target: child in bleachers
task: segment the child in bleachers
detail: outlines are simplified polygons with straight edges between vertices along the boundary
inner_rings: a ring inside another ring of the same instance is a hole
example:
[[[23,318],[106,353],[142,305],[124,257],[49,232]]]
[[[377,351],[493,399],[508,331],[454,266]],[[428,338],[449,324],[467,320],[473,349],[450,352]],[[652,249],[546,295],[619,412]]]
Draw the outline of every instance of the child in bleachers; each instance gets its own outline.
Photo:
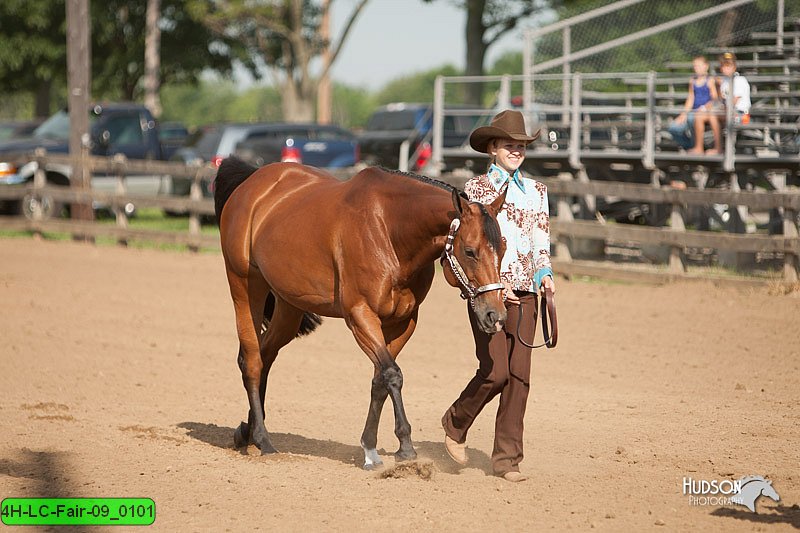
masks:
[[[688,153],[703,154],[703,138],[705,121],[711,125],[714,139],[714,148],[705,152],[708,156],[722,153],[721,144],[721,127],[726,123],[726,106],[732,94],[733,95],[731,104],[734,108],[734,119],[737,123],[742,121],[742,117],[747,116],[749,120],[750,98],[750,86],[745,77],[736,72],[736,58],[733,53],[727,52],[720,59],[720,71],[722,75],[719,79],[722,105],[715,109],[696,115],[694,132],[696,141],[695,147]],[[733,87],[731,91],[731,80]]]
[[[685,105],[685,111],[678,115],[669,127],[668,130],[677,144],[687,150],[697,145],[694,139],[694,135],[697,114],[710,111],[714,101],[718,100],[716,85],[713,79],[709,74],[709,64],[705,56],[696,56],[693,60],[693,69],[695,73],[690,80],[688,95]],[[702,133],[699,139],[702,154]]]

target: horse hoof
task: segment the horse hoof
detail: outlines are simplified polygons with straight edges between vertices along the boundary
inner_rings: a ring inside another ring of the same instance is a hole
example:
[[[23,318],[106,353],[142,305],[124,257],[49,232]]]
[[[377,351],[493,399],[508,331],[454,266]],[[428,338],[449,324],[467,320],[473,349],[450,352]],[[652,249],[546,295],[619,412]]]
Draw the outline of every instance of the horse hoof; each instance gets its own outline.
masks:
[[[242,422],[239,427],[238,426],[234,432],[234,444],[236,448],[240,448],[245,447],[249,444],[249,427],[246,422]]]
[[[378,462],[368,463],[365,462],[362,468],[366,471],[373,471],[381,469],[384,467],[382,460]]]
[[[267,446],[265,446],[261,448],[261,455],[268,455],[278,453],[278,450],[276,449],[271,445]]]
[[[415,460],[417,457],[417,452],[413,449],[409,451],[399,450],[394,454],[396,461],[400,462],[405,461]]]

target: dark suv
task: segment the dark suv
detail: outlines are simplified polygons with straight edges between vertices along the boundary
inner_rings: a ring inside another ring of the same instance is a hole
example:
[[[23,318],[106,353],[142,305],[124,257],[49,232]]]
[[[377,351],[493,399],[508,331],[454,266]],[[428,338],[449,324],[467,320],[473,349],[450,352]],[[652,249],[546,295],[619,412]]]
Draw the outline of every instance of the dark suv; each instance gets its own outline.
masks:
[[[205,128],[192,146],[179,149],[172,158],[190,164],[201,164],[210,162],[217,167],[228,156],[235,155],[257,166],[279,161],[293,161],[323,168],[338,168],[354,166],[360,159],[359,143],[352,133],[342,128],[330,125],[283,123],[245,123],[209,126]],[[188,179],[173,178],[173,194],[185,195],[189,193],[190,183]],[[211,196],[210,183],[204,183],[204,195]]]

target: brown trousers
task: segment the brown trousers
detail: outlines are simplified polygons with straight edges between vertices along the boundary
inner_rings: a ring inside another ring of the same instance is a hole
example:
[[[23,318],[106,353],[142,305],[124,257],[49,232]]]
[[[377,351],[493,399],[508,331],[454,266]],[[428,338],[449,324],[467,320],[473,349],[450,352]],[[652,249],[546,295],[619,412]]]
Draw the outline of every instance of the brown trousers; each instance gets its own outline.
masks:
[[[523,345],[517,338],[517,328],[520,306],[524,314],[524,321],[520,326],[520,334],[526,342],[532,343],[535,329],[538,299],[536,293],[516,292],[520,299],[520,305],[506,305],[508,315],[504,330],[491,335],[482,332],[478,327],[474,313],[469,309],[470,321],[475,342],[479,368],[460,396],[444,414],[442,421],[446,434],[458,443],[465,442],[468,430],[485,405],[500,393],[500,399],[496,417],[494,447],[492,455],[493,470],[498,476],[510,471],[519,471],[519,464],[523,458],[523,441],[524,417],[530,386],[531,349]]]

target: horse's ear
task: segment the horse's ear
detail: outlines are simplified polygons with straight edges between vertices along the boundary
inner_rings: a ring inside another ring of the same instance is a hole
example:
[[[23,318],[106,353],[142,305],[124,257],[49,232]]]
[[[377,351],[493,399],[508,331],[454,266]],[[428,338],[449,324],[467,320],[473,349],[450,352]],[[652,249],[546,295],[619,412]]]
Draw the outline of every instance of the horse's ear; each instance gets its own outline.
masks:
[[[486,206],[489,211],[496,217],[499,212],[502,208],[504,203],[505,203],[508,187],[504,187],[500,194],[499,194],[495,200]]]
[[[458,217],[461,217],[463,213],[463,204],[464,200],[460,192],[457,188],[453,188],[452,193],[452,198],[453,204],[455,209],[458,214]]]

